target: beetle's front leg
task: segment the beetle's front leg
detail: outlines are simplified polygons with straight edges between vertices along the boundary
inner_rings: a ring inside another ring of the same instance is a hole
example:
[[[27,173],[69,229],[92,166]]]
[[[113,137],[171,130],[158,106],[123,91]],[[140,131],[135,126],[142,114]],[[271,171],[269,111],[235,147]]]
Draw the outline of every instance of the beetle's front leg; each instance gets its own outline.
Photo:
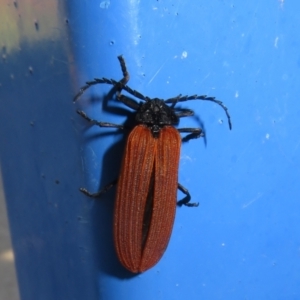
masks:
[[[204,136],[204,133],[201,128],[179,128],[178,131],[181,132],[190,133],[181,139],[185,142],[190,140],[193,139],[199,138]]]
[[[102,122],[92,119],[86,115],[86,113],[80,110],[77,110],[77,113],[89,122],[100,127],[109,127],[113,128],[124,129],[124,125],[122,125],[106,122]]]

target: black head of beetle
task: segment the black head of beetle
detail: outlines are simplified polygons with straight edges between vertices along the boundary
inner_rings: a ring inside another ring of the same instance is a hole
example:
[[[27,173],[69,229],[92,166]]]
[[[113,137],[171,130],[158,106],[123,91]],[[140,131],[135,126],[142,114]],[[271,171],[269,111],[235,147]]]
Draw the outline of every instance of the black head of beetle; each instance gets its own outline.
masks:
[[[166,125],[178,125],[179,119],[175,112],[173,108],[168,106],[163,100],[156,98],[145,102],[141,102],[136,114],[136,119],[137,123],[140,123],[145,125],[151,129],[152,134],[154,138],[157,138],[162,127]]]

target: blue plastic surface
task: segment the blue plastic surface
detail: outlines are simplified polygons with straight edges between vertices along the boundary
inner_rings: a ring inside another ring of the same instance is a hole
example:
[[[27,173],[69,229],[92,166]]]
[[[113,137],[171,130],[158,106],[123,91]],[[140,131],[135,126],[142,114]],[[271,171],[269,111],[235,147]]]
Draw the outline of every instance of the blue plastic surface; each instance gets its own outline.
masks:
[[[27,3],[8,6],[20,36],[20,45],[12,48],[3,37],[0,79],[0,150],[2,171],[21,295],[23,300],[84,299],[175,299],[273,299],[300,299],[300,239],[298,222],[300,218],[298,177],[300,168],[299,124],[300,65],[299,4],[296,0],[286,1],[128,1],[52,1],[40,1],[34,8]],[[128,86],[150,97],[168,98],[181,94],[207,94],[223,101],[232,116],[233,130],[229,131],[224,111],[217,104],[201,101],[189,101],[180,106],[195,110],[195,117],[181,119],[180,127],[203,127],[207,137],[182,144],[179,180],[200,204],[198,208],[178,208],[172,236],[168,248],[160,262],[152,269],[140,275],[132,275],[120,266],[114,252],[112,236],[113,190],[98,201],[87,198],[77,190],[82,185],[94,192],[117,176],[125,139],[120,131],[90,127],[75,111],[80,108],[93,118],[118,124],[127,122],[131,112],[111,99],[110,86],[99,85],[88,90],[74,106],[71,99],[85,82],[99,76],[119,80],[122,75],[117,56],[124,55],[131,77]],[[33,37],[29,38],[25,18],[32,25]],[[46,14],[54,14],[56,24],[46,22]],[[25,16],[26,6],[35,9],[35,15]]]

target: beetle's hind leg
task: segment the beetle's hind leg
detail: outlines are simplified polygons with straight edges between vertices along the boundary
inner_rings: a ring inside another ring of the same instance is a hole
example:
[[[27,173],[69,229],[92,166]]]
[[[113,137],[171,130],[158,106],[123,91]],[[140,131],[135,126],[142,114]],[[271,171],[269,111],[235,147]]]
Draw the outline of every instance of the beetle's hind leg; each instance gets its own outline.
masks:
[[[101,191],[95,193],[91,193],[84,188],[80,188],[79,190],[84,194],[87,196],[95,198],[95,197],[99,197],[101,195],[105,193],[109,190],[115,185],[117,184],[118,180],[119,179],[115,179],[115,180],[105,186],[104,187],[104,188],[100,190]]]
[[[184,205],[190,207],[195,207],[199,206],[199,203],[191,203],[189,202],[191,198],[189,191],[179,183],[178,184],[178,189],[183,193],[186,195],[183,199],[177,202],[177,205],[180,206]]]

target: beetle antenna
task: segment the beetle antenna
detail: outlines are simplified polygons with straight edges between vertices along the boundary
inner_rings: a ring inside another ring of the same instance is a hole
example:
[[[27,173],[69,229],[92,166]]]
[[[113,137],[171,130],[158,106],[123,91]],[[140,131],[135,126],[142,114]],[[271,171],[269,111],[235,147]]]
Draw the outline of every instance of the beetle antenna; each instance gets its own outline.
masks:
[[[164,101],[167,103],[172,103],[171,108],[173,109],[175,106],[179,101],[182,95],[183,94],[179,94],[179,95],[173,98],[166,100]],[[168,100],[172,100],[168,102],[167,102]]]
[[[80,88],[79,92],[74,96],[73,102],[76,102],[85,91],[92,86],[97,84],[101,84],[104,83],[114,85],[115,88],[117,88],[117,93],[120,94],[123,87],[126,91],[127,90],[126,85],[130,78],[129,72],[127,70],[124,58],[121,55],[117,57],[120,63],[123,75],[123,77],[120,81],[116,81],[112,79],[103,78],[99,79],[100,78],[95,78],[93,79],[95,80],[86,82],[86,83],[87,84]]]
[[[228,109],[221,101],[215,99],[215,97],[207,97],[207,95],[199,95],[187,96],[188,95],[181,97],[178,100],[178,97],[176,97],[165,100],[166,103],[174,103],[187,101],[194,100],[200,100],[209,101],[213,102],[217,104],[223,108],[225,112],[227,117],[230,130],[232,129],[232,127],[231,118],[229,114]]]

